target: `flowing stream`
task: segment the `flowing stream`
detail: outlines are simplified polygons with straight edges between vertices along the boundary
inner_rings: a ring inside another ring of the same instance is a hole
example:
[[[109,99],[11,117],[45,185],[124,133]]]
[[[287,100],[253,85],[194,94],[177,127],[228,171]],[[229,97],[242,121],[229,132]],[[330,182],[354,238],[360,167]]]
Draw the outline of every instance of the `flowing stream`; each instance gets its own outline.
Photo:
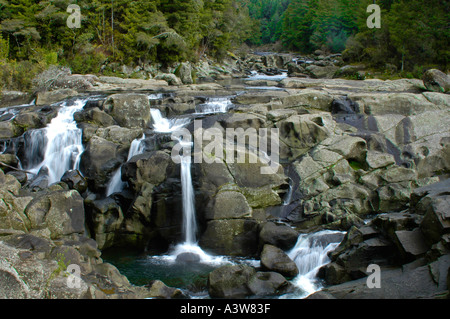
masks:
[[[58,182],[66,171],[78,168],[81,154],[84,150],[82,142],[82,131],[78,128],[73,116],[75,112],[80,111],[85,105],[88,99],[77,99],[70,101],[63,103],[56,117],[43,129],[35,130],[30,133],[30,145],[27,146],[27,156],[33,164],[33,158],[39,158],[39,153],[44,153],[43,160],[39,163],[28,168],[29,171],[36,174],[45,166],[48,170],[48,181],[49,185],[53,183]],[[46,151],[41,150],[44,146]]]

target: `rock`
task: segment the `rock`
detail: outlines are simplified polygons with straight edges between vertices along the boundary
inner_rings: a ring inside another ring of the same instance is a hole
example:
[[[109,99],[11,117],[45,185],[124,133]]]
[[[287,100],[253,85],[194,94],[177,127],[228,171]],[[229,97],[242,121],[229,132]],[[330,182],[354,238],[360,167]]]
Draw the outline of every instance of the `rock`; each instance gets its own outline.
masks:
[[[363,278],[323,289],[321,292],[338,299],[418,299],[433,299],[441,297],[445,294],[448,288],[445,282],[448,271],[449,259],[447,255],[440,258],[437,263],[431,268],[444,270],[436,278],[430,270],[430,265],[415,267],[400,269],[381,269],[380,277],[381,279],[381,287],[376,289],[370,289],[367,285],[367,278]]]
[[[191,65],[188,63],[185,62],[180,64],[175,73],[180,79],[183,84],[193,84],[192,71]]]
[[[366,66],[362,64],[360,65],[347,65],[343,66],[336,72],[335,77],[344,77],[355,76],[360,71],[362,71],[366,69]]]
[[[57,238],[75,233],[84,233],[84,221],[85,221],[83,200],[77,191],[72,190],[70,191],[62,191],[49,194],[48,197],[50,204],[50,208],[45,217],[46,223],[51,233],[51,238]]]
[[[265,244],[260,256],[261,264],[262,269],[277,272],[289,278],[295,277],[299,272],[295,262],[291,260],[283,250],[272,245]]]
[[[297,64],[293,62],[289,62],[287,66],[288,72],[288,76],[291,77],[306,77],[305,70],[302,66]]]
[[[419,202],[415,208],[415,212],[425,215],[419,227],[429,243],[435,243],[440,240],[443,235],[450,233],[450,196],[448,190],[438,195],[432,196],[429,195],[425,197]]]
[[[106,140],[120,145],[123,147],[130,147],[133,141],[138,138],[142,136],[142,129],[130,129],[122,127],[115,125],[105,128],[101,128],[97,129],[95,135],[102,138]]]
[[[256,272],[254,276],[252,276],[248,283],[248,287],[253,295],[261,297],[281,295],[287,293],[291,288],[292,290],[292,286],[281,274],[274,272]]]
[[[430,69],[425,72],[422,78],[424,84],[427,89],[431,91],[443,93],[446,93],[450,91],[450,80],[447,74],[446,74],[439,70],[435,69]]]
[[[32,129],[35,129],[40,128],[44,126],[39,115],[39,114],[28,112],[24,113],[22,113],[17,115],[14,119],[14,123],[25,131]]]
[[[260,232],[259,237],[259,241],[261,245],[268,244],[275,246],[284,250],[290,249],[294,247],[297,241],[298,237],[298,233],[292,228],[288,226],[284,225],[277,225],[272,222],[267,222],[263,227]]]
[[[393,155],[385,153],[383,153],[375,151],[368,150],[366,158],[366,161],[369,167],[370,168],[375,169],[384,168],[392,165],[395,164],[395,159]]]
[[[85,200],[86,216],[91,234],[95,239],[99,249],[104,249],[112,247],[119,241],[118,239],[124,216],[121,207],[110,197],[98,200],[93,200],[89,197]]]
[[[324,140],[329,136],[330,132],[324,127],[324,123],[321,121],[321,117],[313,118],[309,116],[295,115],[281,121],[276,124],[279,129],[280,135],[280,140],[284,143],[280,143],[280,158],[296,158],[304,154],[309,150]],[[289,149],[285,149],[283,144],[285,144]]]
[[[178,255],[177,254],[176,260],[177,262],[186,263],[193,263],[200,262],[200,256],[194,253],[189,252],[185,252]]]
[[[115,94],[108,97],[103,105],[103,109],[114,118],[115,121],[121,126],[129,128],[145,128],[150,121],[151,117],[148,96],[144,94],[125,94]]]
[[[1,104],[3,108],[4,107],[19,105],[30,103],[32,101],[32,97],[31,94],[24,92],[17,91],[1,90],[0,93],[0,106]]]
[[[347,97],[342,97],[344,98],[334,99],[331,105],[331,113],[334,114],[356,114],[360,112],[360,109],[358,104]]]
[[[36,101],[36,105],[49,105],[62,101],[67,98],[77,96],[78,92],[72,89],[59,89],[54,91],[50,91],[38,92],[37,94]]]
[[[213,298],[223,298],[227,299],[236,298],[243,298],[252,294],[252,293],[248,287],[249,280],[255,275],[256,271],[253,267],[242,265],[227,265],[216,269],[209,274],[208,279],[208,289],[209,295]]]
[[[89,122],[89,123],[97,125],[101,127],[107,127],[112,126],[117,124],[113,117],[97,107],[93,107],[95,108],[88,108],[74,114],[74,117],[75,121],[80,122]]]
[[[149,285],[149,297],[155,298],[158,299],[173,299],[185,297],[181,290],[174,288],[166,286],[162,281],[158,280],[153,280]]]
[[[61,179],[61,181],[66,183],[69,187],[71,189],[73,189],[77,191],[81,194],[85,192],[87,189],[88,185],[86,180],[81,174],[78,170],[72,170],[65,172]]]
[[[331,108],[332,103],[334,99],[331,95],[325,92],[318,90],[310,89],[304,90],[299,94],[294,94],[281,98],[284,108],[296,108],[300,107],[308,109],[316,109],[329,112]]]
[[[397,244],[400,252],[405,260],[417,259],[425,254],[429,250],[429,246],[426,244],[425,239],[421,231],[417,227],[417,229],[411,231],[403,230],[396,231],[395,234],[397,240]]]
[[[122,172],[123,180],[129,181],[135,190],[140,190],[145,183],[149,183],[154,185],[158,185],[165,181],[167,177],[174,173],[175,165],[170,156],[166,153],[161,151],[156,152],[145,153],[135,156],[122,166]]]
[[[239,219],[247,217],[251,217],[252,210],[249,205],[245,197],[242,193],[235,191],[220,191],[215,197],[215,202],[213,208],[211,212],[207,212],[205,217],[208,219]]]
[[[410,197],[412,190],[412,182],[401,182],[399,183],[394,183],[383,186],[377,189],[378,202],[377,204],[378,210],[384,212],[395,211],[399,211],[405,208],[409,202]]]
[[[322,66],[310,65],[305,68],[306,72],[313,78],[318,79],[332,79],[335,75],[336,73],[339,69],[339,67],[331,65],[329,66]]]
[[[246,130],[250,128],[255,129],[256,133],[260,128],[264,128],[265,124],[265,120],[259,116],[251,114],[234,113],[229,117],[225,120],[219,122],[225,128],[241,129]]]
[[[113,173],[126,159],[128,155],[128,149],[105,139],[95,136],[93,136],[89,141],[84,152],[81,156],[80,165],[80,170],[94,190],[106,189],[108,183]]]
[[[22,186],[26,184],[28,180],[28,178],[27,173],[26,173],[22,171],[16,171],[14,170],[7,173],[9,175],[14,176],[17,180]]]
[[[0,167],[4,172],[8,172],[12,170],[12,168],[10,167],[18,168],[19,160],[16,155],[12,154],[0,154]]]
[[[443,106],[436,105],[427,100],[422,94],[404,93],[391,93],[352,93],[348,94],[349,98],[359,104],[361,112],[372,115],[378,115],[395,114],[407,116],[419,114],[426,111],[441,110]]]
[[[10,139],[19,136],[23,133],[23,130],[19,127],[12,122],[14,121],[1,121],[0,124],[0,139]]]
[[[155,78],[155,80],[162,80],[166,81],[169,85],[178,86],[183,84],[181,80],[174,74],[170,73],[165,73],[161,74],[158,74]]]
[[[235,104],[247,105],[256,104],[264,104],[269,103],[276,100],[280,98],[282,98],[288,95],[286,92],[280,91],[278,92],[271,92],[267,94],[262,94],[260,93],[248,92],[237,96],[231,101]]]
[[[208,250],[220,255],[243,256],[252,256],[256,254],[258,243],[258,224],[255,220],[249,219],[225,219],[221,220],[212,220],[207,222],[205,231],[200,238],[199,245],[206,250]]]

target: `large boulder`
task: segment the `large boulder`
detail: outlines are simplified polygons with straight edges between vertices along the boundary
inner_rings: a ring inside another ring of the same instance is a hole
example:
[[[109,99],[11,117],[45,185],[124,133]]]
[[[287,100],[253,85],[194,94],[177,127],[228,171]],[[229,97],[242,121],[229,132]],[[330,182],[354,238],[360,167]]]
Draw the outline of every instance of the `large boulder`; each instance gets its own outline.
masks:
[[[128,155],[128,149],[117,144],[100,137],[93,136],[88,143],[81,157],[80,166],[80,170],[94,190],[101,191],[105,189],[113,173],[126,159]]]
[[[254,295],[259,297],[274,296],[282,294],[289,292],[292,288],[292,284],[288,281],[287,281],[285,277],[278,273],[274,272],[257,272],[250,280],[248,283],[248,287],[252,293]]]
[[[118,240],[117,239],[124,218],[121,207],[111,198],[95,200],[89,197],[84,200],[86,211],[86,215],[91,234],[96,240],[99,249],[104,249],[112,247]]]
[[[135,190],[140,190],[145,183],[149,183],[154,185],[158,185],[165,181],[168,176],[172,175],[175,169],[175,165],[170,155],[162,151],[156,151],[142,154],[135,156],[122,166],[122,172],[123,180],[129,181]]]
[[[251,215],[252,211],[245,197],[241,192],[231,190],[229,191],[222,191],[218,193],[215,197],[215,202],[212,210],[205,215],[207,219],[238,219],[252,216]]]
[[[63,101],[64,99],[78,95],[78,92],[72,89],[68,88],[64,89],[60,89],[53,91],[48,91],[38,92],[37,95],[36,101],[36,105],[49,105],[58,102]]]
[[[313,78],[320,79],[332,79],[335,75],[336,73],[339,69],[339,67],[332,65],[324,66],[310,65],[305,68],[306,72]]]
[[[121,126],[129,128],[145,128],[149,122],[151,118],[148,95],[142,94],[125,94],[115,94],[108,97],[103,105],[103,109],[114,118],[115,121]]]
[[[190,64],[186,62],[180,64],[175,73],[180,79],[183,84],[193,84],[194,82],[192,76],[192,69]]]
[[[214,252],[215,254],[237,256],[252,256],[256,254],[258,243],[258,222],[252,219],[222,219],[220,220],[212,220],[207,222],[205,231],[199,241],[200,246],[206,250]]]
[[[448,191],[450,184],[450,179],[446,179],[445,181],[420,188],[415,190],[411,200],[412,208],[415,212],[424,216],[420,226],[422,232],[429,244],[433,244],[441,240],[443,236],[450,233],[450,195],[448,195]]]
[[[25,213],[31,223],[31,228],[40,228],[45,227],[49,229],[51,238],[54,239],[73,234],[82,234],[85,230],[84,226],[85,222],[85,213],[83,199],[78,192],[74,190],[68,191],[57,191],[37,197],[30,202],[25,209]]]
[[[425,72],[422,78],[424,84],[428,90],[436,92],[445,93],[446,93],[450,91],[450,79],[448,75],[439,70],[435,69],[430,69]]]
[[[244,265],[226,265],[211,272],[208,277],[208,289],[209,295],[213,298],[243,298],[252,294],[252,293],[247,284],[257,271],[252,267]]]
[[[260,244],[268,244],[273,245],[282,249],[287,250],[293,248],[297,241],[299,235],[297,231],[290,227],[286,225],[278,225],[272,222],[267,222],[262,228],[259,235],[259,240]]]
[[[288,255],[282,250],[272,245],[266,244],[263,249],[260,256],[261,264],[262,269],[269,271],[277,272],[287,277],[291,278],[296,276],[299,272],[297,266],[294,261],[290,259]]]

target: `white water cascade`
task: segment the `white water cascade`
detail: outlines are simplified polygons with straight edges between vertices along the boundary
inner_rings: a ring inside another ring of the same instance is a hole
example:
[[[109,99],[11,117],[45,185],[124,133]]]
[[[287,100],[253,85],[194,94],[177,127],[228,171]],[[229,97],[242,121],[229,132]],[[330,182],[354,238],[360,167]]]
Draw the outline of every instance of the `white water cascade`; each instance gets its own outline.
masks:
[[[80,157],[84,149],[82,143],[82,131],[77,126],[77,124],[73,117],[74,113],[83,109],[88,99],[77,99],[72,103],[68,105],[65,101],[55,118],[44,129],[33,131],[30,148],[35,151],[39,148],[44,137],[47,141],[43,161],[35,166],[27,170],[33,173],[37,173],[44,166],[48,168],[48,180],[49,184],[58,182],[66,171],[74,169],[78,169],[79,165]],[[37,141],[32,141],[35,136]],[[29,155],[33,157],[36,153]]]
[[[232,105],[231,99],[228,97],[209,97],[211,98],[207,98],[206,102],[204,104],[200,104],[196,106],[196,113],[201,114],[225,113],[228,111],[228,110]]]
[[[345,234],[345,232],[325,230],[316,233],[300,235],[294,248],[288,252],[288,256],[295,262],[299,270],[299,275],[293,280],[293,284],[301,290],[302,292],[300,296],[294,296],[294,298],[304,298],[322,288],[319,281],[317,279],[317,274],[319,269],[330,262],[328,255],[328,253],[336,249],[342,240]]]
[[[115,193],[120,192],[126,187],[126,183],[122,181],[121,174],[122,164],[115,172],[112,177],[107,187],[106,194],[107,197]],[[127,162],[131,160],[131,158],[142,153],[144,150],[143,140],[145,139],[145,134],[139,139],[135,139],[131,144],[127,159]]]
[[[189,155],[183,155],[181,159],[181,176],[182,192],[183,214],[183,231],[185,238],[185,243],[188,245],[194,245],[196,242],[196,236],[197,226],[195,212],[195,201],[194,190],[192,182],[191,169],[191,157],[189,151]]]
[[[162,133],[170,133],[175,131],[183,127],[189,123],[191,119],[187,118],[180,118],[168,119],[162,116],[161,111],[158,109],[153,109],[152,107],[151,111],[150,109],[153,122],[153,128],[155,132]]]

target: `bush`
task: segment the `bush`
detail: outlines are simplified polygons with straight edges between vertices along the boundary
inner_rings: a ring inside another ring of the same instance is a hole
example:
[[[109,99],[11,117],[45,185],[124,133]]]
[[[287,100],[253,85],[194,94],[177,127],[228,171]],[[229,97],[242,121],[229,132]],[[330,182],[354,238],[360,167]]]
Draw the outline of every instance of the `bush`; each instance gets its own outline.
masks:
[[[18,62],[14,61],[10,61],[0,65],[0,77],[2,85],[1,89],[14,90],[30,92],[33,86],[32,83],[32,79],[42,70],[39,65],[30,61],[22,61]]]

